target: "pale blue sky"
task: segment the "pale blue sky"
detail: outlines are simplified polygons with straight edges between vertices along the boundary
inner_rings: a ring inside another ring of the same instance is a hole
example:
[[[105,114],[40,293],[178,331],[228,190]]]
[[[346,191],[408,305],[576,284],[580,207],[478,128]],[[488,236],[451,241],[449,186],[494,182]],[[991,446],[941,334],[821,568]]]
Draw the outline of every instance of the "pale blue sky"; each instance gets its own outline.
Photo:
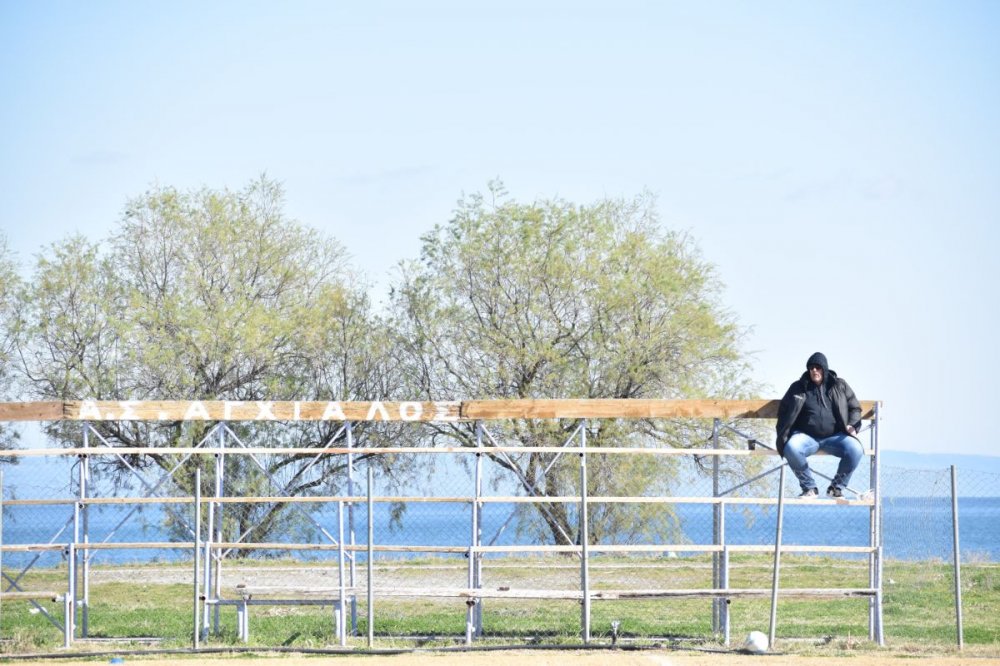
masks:
[[[892,449],[994,454],[993,438],[974,429],[994,422],[998,265],[993,256],[1000,237],[1000,3],[992,2],[371,2],[68,2],[0,0],[0,225],[24,265],[44,246],[77,230],[96,240],[109,235],[127,199],[155,184],[239,188],[262,171],[286,184],[288,214],[339,238],[383,291],[394,263],[417,254],[420,234],[448,218],[460,193],[476,191],[498,175],[521,200],[557,195],[579,202],[649,190],[657,195],[664,224],[690,230],[727,285],[724,301],[752,331],[745,347],[755,352],[755,376],[778,398],[813,351],[821,350],[862,397],[886,401],[882,444]]]

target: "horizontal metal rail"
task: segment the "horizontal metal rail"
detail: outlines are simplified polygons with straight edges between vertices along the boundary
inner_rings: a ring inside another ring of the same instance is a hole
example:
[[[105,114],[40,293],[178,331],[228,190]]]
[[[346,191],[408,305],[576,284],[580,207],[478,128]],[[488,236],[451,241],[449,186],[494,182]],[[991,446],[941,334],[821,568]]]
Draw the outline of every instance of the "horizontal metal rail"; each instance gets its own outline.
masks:
[[[371,501],[378,503],[476,503],[491,504],[580,503],[580,496],[481,496],[477,498],[465,496],[374,496]],[[778,498],[727,497],[619,496],[590,496],[587,503],[615,504],[686,504],[727,505],[775,505]],[[154,498],[107,497],[103,498],[81,498],[5,500],[4,505],[9,506],[75,505],[194,504],[194,499],[189,497]],[[332,503],[339,502],[363,504],[367,499],[359,496],[339,496],[289,497],[285,496],[235,497],[201,497],[200,504],[311,503]],[[805,498],[786,499],[787,503],[827,506],[833,504],[851,506],[872,506],[873,498],[858,499],[809,497]]]
[[[409,553],[448,553],[455,554],[482,553],[564,553],[575,554],[581,552],[581,546],[575,545],[442,546],[418,545],[372,545],[371,550],[376,552]],[[767,545],[655,544],[629,545],[622,544],[605,545],[598,544],[587,546],[590,553],[648,553],[671,552],[721,552],[726,548],[729,552],[770,553],[775,549]],[[249,550],[320,551],[338,551],[341,547],[348,552],[366,552],[370,547],[362,544],[349,545],[271,542],[211,542],[210,547],[214,550],[239,549]],[[193,549],[193,542],[97,542],[76,544],[76,550],[163,549]],[[783,545],[780,552],[791,553],[870,553],[875,549],[869,546]],[[4,552],[49,551],[64,551],[68,546],[64,544],[5,544],[0,548]]]
[[[549,453],[556,454],[579,453],[584,450],[590,455],[652,455],[675,456],[731,456],[740,457],[763,456],[776,456],[777,452],[769,449],[721,449],[689,448],[589,447],[570,450],[563,446],[501,446],[479,447],[454,446],[450,447],[379,447],[359,448],[337,447],[252,447],[230,448],[223,450],[199,447],[133,447],[13,449],[4,451],[2,455],[16,457],[63,456],[152,455],[259,455],[338,455],[463,454],[518,453]],[[871,449],[864,449],[864,455],[874,455]],[[824,451],[816,455],[827,455]]]

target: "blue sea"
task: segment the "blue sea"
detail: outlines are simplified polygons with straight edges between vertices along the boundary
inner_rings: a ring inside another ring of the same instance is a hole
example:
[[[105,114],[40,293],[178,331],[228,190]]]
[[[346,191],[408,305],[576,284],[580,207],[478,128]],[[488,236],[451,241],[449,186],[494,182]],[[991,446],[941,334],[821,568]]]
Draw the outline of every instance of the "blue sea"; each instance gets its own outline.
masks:
[[[953,558],[951,502],[949,498],[886,498],[883,503],[885,556],[890,559],[919,560]],[[468,504],[409,503],[399,522],[392,523],[388,506],[377,506],[374,518],[375,544],[385,545],[467,546],[471,531],[471,514]],[[866,546],[869,538],[869,508],[863,507],[788,504],[784,510],[783,543],[809,545]],[[164,525],[169,509],[148,505],[130,515],[123,507],[95,507],[90,516],[90,542],[141,542],[171,540]],[[1000,497],[972,497],[959,499],[960,546],[964,560],[1000,562]],[[7,506],[4,511],[3,534],[4,544],[43,543],[68,543],[73,536],[72,509],[64,506]],[[776,507],[728,507],[725,517],[725,541],[730,544],[774,544],[776,521]],[[711,506],[682,504],[675,506],[677,533],[664,542],[664,553],[673,551],[671,543],[712,544],[713,511]],[[485,504],[482,519],[483,544],[508,545],[538,543],[519,531],[513,504]],[[188,560],[191,553],[183,549],[95,550],[94,563],[114,563]],[[318,534],[320,528],[337,535],[337,512],[328,507],[302,521],[308,531],[279,538],[287,542],[309,539],[319,543],[330,542]],[[56,565],[64,555],[57,553],[4,553],[4,566],[21,566],[37,558],[38,566]],[[363,545],[367,537],[366,506],[355,506],[355,542]],[[292,552],[279,554],[314,559],[336,559],[336,551],[301,553]],[[186,520],[185,509],[174,509],[176,519]],[[602,543],[623,543],[627,539],[606,537]]]

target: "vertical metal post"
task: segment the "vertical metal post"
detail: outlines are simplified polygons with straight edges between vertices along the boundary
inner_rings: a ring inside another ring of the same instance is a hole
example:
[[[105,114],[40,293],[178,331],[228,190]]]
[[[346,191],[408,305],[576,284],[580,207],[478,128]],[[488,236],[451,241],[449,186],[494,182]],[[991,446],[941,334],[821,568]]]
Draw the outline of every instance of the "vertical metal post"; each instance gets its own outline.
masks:
[[[731,639],[731,628],[729,614],[729,599],[727,597],[722,599],[723,617],[723,642],[725,646],[729,647]],[[722,589],[729,590],[729,555],[728,546],[724,546],[722,553]]]
[[[591,638],[590,623],[590,612],[591,608],[589,570],[589,536],[587,490],[587,476],[586,435],[587,429],[585,420],[580,430],[581,434],[580,473],[580,506],[579,529],[579,540],[581,548],[582,626],[582,637],[584,644],[588,644]]]
[[[345,578],[344,509],[344,501],[337,502],[338,512],[338,563],[339,599],[335,608],[336,620],[336,631],[342,648],[347,646],[346,627],[346,599]]]
[[[478,449],[482,446],[481,431],[481,425],[478,421],[475,427],[477,451],[475,472],[473,480],[473,490],[470,510],[470,544],[467,553],[467,584],[470,590],[478,587],[476,567],[478,536],[480,530],[478,509],[481,490],[481,458],[482,454]],[[471,646],[473,638],[476,634],[476,608],[479,600],[473,597],[467,600],[467,609],[465,643],[467,646]]]
[[[372,649],[374,638],[374,600],[373,577],[373,543],[374,533],[373,500],[374,469],[369,461],[368,470],[367,507],[367,526],[368,530],[367,545],[367,618],[368,647]]]
[[[779,479],[776,530],[771,599],[768,645],[769,649],[773,649],[775,641],[778,589],[780,573],[780,557],[781,553],[784,497],[785,465],[781,465],[779,475]]]
[[[877,562],[876,551],[878,542],[877,507],[878,503],[875,489],[877,473],[876,466],[876,455],[872,455],[870,459],[870,487],[873,499],[869,512],[870,516],[869,535],[869,546],[871,550],[868,555],[869,565],[869,589],[876,589],[876,572]],[[869,614],[869,640],[875,642],[877,631],[876,611],[877,601],[874,595],[868,598]],[[870,446],[875,452],[875,434],[878,428],[873,424],[870,434]]]
[[[221,499],[224,495],[225,462],[226,428],[218,425],[219,451],[217,459],[216,488],[216,497]],[[213,593],[216,600],[220,599],[222,595],[222,550],[217,550],[214,559],[214,589]],[[218,503],[216,527],[216,542],[224,542],[224,504]],[[221,607],[216,603],[213,608],[213,630],[217,636],[220,632],[220,617]]]
[[[79,468],[79,474],[80,498],[74,504],[72,549],[67,560],[73,594],[73,620],[70,625],[75,639],[76,625],[76,605],[79,593],[80,553],[78,546],[81,542],[81,524],[85,486],[83,479],[83,456],[78,456]]]
[[[351,625],[352,635],[357,635],[357,597],[356,593],[357,585],[356,556],[357,552],[354,548],[356,540],[354,502],[349,502],[347,506],[348,516],[349,541],[351,548],[349,565],[350,569],[349,583],[352,590],[351,599]],[[349,452],[347,456],[348,496],[353,497],[355,493],[354,474],[354,454]],[[348,420],[345,424],[348,450],[353,450],[354,441],[352,423]]]
[[[75,588],[76,586],[74,562],[76,557],[76,549],[75,542],[71,542],[68,546],[67,560],[68,566],[68,576],[67,593],[64,602],[64,648],[70,648],[75,632]]]
[[[482,519],[483,505],[481,501],[483,480],[483,458],[481,454],[476,457],[476,502],[475,511],[477,515],[477,527],[475,537],[475,545],[477,549],[475,553],[475,585],[478,590],[483,584],[482,574],[483,564],[483,555],[478,549],[482,544],[483,519]],[[482,624],[483,598],[477,598],[474,608],[475,612],[474,618],[475,632],[476,637],[482,637]],[[483,447],[483,428],[481,422],[477,422],[477,447]]]
[[[955,595],[957,645],[960,650],[964,648],[964,640],[962,606],[961,583],[960,547],[959,532],[959,521],[956,465],[950,465],[951,479],[952,520],[953,534],[954,587]]]
[[[3,585],[2,566],[2,549],[4,541],[3,536],[3,491],[4,487],[3,482],[3,471],[0,467],[0,611],[2,611],[2,596],[4,584]],[[0,613],[0,618],[2,618],[2,613]]]
[[[719,533],[721,546],[719,574],[720,582],[719,588],[728,590],[729,582],[729,556],[726,538],[726,505],[720,502],[716,505],[719,510]],[[730,627],[728,598],[719,597],[718,601],[720,624],[720,629],[723,635],[724,645],[729,645],[730,635]]]
[[[196,651],[199,647],[201,629],[199,609],[200,593],[199,581],[201,528],[201,472],[200,467],[195,469],[194,482],[194,519],[195,529],[193,553],[194,553],[193,590],[193,647]]]
[[[874,480],[872,484],[874,492],[875,514],[875,565],[874,569],[875,579],[875,640],[879,646],[885,646],[883,617],[883,521],[881,475],[881,458],[879,438],[881,405],[877,401],[874,407],[873,440]]]
[[[712,627],[713,633],[718,634],[721,630],[722,619],[721,606],[722,599],[713,596],[712,603]],[[720,528],[720,504],[713,504],[713,545],[717,546],[721,545]],[[713,476],[713,497],[718,497],[720,493],[720,459],[719,455],[714,455],[712,464]],[[712,552],[713,588],[719,589],[721,585],[720,556],[719,552]],[[720,419],[716,418],[713,422],[712,439],[712,449],[719,449]]]
[[[89,637],[89,579],[90,561],[92,553],[86,546],[81,554],[82,564],[81,636],[85,638]],[[90,455],[83,455],[81,462],[81,497],[85,499],[89,496],[89,481],[91,476]],[[82,537],[84,545],[89,544],[89,515],[90,511],[88,503],[82,506],[82,524],[83,532]],[[83,448],[89,448],[89,427],[84,423],[83,438]]]
[[[207,504],[207,515],[206,534],[204,540],[203,590],[206,600],[210,597],[211,585],[212,547],[214,533],[215,512],[217,503],[210,501]],[[202,636],[207,638],[210,622],[210,613],[209,606],[206,602],[203,607],[202,618]],[[218,454],[216,454],[215,473],[218,474]]]

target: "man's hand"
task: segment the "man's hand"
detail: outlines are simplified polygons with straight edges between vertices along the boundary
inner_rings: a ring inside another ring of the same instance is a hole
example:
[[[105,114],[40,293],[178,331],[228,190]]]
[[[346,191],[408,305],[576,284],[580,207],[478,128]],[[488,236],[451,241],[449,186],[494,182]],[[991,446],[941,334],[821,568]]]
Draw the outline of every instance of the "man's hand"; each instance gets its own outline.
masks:
[[[854,436],[856,435],[856,431],[854,427],[851,425],[847,425],[846,430],[849,435]]]

